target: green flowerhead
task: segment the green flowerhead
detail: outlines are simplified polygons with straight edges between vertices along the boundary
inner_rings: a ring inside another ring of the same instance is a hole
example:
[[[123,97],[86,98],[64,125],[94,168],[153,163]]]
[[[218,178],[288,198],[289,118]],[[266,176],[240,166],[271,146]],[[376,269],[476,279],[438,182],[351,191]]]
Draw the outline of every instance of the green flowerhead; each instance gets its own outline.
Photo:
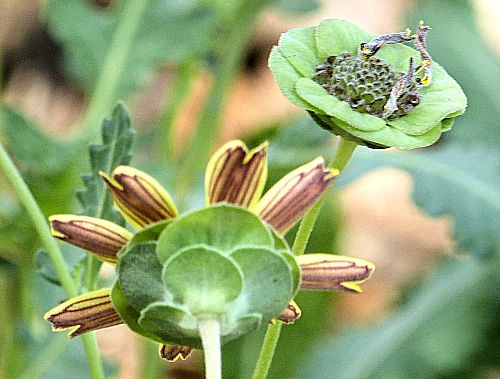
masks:
[[[314,27],[293,29],[282,35],[279,42],[270,55],[269,65],[280,88],[290,101],[308,111],[311,116],[321,127],[345,138],[373,148],[395,147],[405,149],[423,147],[435,143],[443,132],[450,129],[455,117],[463,113],[466,107],[466,98],[461,88],[440,65],[434,62],[426,49],[426,37],[430,28],[421,22],[415,35],[411,34],[410,30],[375,37],[352,23],[342,20],[327,20]],[[416,49],[401,44],[413,43]]]

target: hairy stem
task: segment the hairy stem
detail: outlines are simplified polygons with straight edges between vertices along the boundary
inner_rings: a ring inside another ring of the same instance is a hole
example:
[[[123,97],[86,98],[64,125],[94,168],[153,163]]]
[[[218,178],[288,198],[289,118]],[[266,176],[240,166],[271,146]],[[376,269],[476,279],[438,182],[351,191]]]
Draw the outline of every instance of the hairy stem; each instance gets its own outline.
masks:
[[[56,242],[52,236],[48,225],[46,219],[22,177],[2,145],[0,143],[0,168],[8,180],[11,184],[32,221],[41,240],[50,257],[61,284],[68,297],[73,297],[77,295],[77,288],[73,282],[61,252]],[[87,357],[87,359],[92,378],[97,379],[104,378],[104,372],[100,358],[96,340],[94,334],[85,334],[82,338]]]
[[[222,372],[221,359],[220,329],[220,321],[214,317],[212,318],[206,318],[199,320],[199,330],[202,342],[204,352],[205,364],[205,375],[206,379],[221,379]]]
[[[266,378],[271,365],[274,354],[280,334],[281,330],[283,324],[278,321],[274,324],[268,325],[265,337],[263,342],[258,360],[251,379],[259,379]]]
[[[129,52],[132,46],[141,21],[148,4],[150,0],[127,0],[121,12],[119,23],[115,32],[103,66],[91,98],[87,112],[82,123],[82,127],[83,137],[88,140],[95,139],[99,132],[99,128],[101,121],[110,109],[118,99],[118,87],[124,71]]]
[[[267,330],[253,376],[253,379],[266,379],[279,338],[281,329],[281,323],[277,322],[276,324],[268,326]],[[306,247],[318,216],[327,195],[328,191],[326,191],[306,214],[301,222],[295,238],[292,250],[295,255],[300,255],[304,253]],[[356,143],[343,139],[341,139],[337,148],[336,155],[327,167],[342,172],[350,159],[357,145]]]

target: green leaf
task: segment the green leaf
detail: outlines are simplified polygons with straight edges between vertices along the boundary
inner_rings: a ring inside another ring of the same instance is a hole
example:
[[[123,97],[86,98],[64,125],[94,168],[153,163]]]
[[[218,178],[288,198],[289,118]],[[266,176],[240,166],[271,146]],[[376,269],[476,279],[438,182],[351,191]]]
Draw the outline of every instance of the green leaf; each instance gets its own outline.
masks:
[[[132,155],[131,149],[134,138],[135,132],[131,125],[130,116],[128,111],[124,104],[118,103],[113,112],[112,117],[104,119],[102,125],[102,144],[89,145],[89,152],[91,172],[81,175],[86,188],[78,191],[77,196],[84,209],[84,214],[89,216],[98,217],[109,220],[122,225],[124,224],[122,217],[112,209],[112,201],[110,196],[107,192],[106,188],[102,179],[99,175],[100,170],[109,175],[114,168],[120,165],[126,165],[130,162]]]
[[[118,92],[120,97],[136,89],[150,77],[154,68],[166,60],[183,60],[194,55],[200,55],[208,51],[211,45],[214,31],[214,10],[198,1],[179,1],[150,0],[129,51],[124,73],[120,79],[120,87]],[[73,77],[89,91],[94,88],[117,30],[123,6],[126,1],[114,3],[106,9],[100,9],[89,1],[79,0],[70,1],[62,0],[49,0],[46,7],[47,21],[51,32],[64,47],[68,69]]]
[[[498,100],[498,89],[500,85],[500,68],[499,59],[486,44],[477,25],[476,13],[471,1],[462,0],[425,1],[421,0],[414,3],[409,15],[409,25],[416,25],[420,19],[425,20],[426,24],[431,25],[433,29],[429,32],[427,47],[433,58],[446,68],[449,73],[460,83],[468,97],[469,106],[467,112],[457,120],[457,124],[452,133],[446,135],[447,139],[456,141],[465,146],[471,145],[496,147],[500,145],[500,133],[498,133],[498,121],[500,117],[500,104]],[[467,25],[467,32],[464,34],[464,25]]]
[[[138,312],[139,312],[151,303],[158,301],[163,301],[168,297],[162,281],[162,266],[159,262],[156,255],[156,242],[141,242],[126,249],[119,259],[118,270],[119,282],[123,292],[131,306]]]
[[[450,147],[439,151],[405,154],[377,152],[357,151],[349,168],[338,180],[336,186],[342,185],[370,170],[382,167],[398,167],[409,171],[415,181],[415,187],[413,197],[417,205],[432,216],[451,216],[453,220],[453,236],[457,242],[459,251],[468,252],[480,256],[500,253],[500,217],[500,155],[497,151],[485,149],[467,149],[455,147]]]
[[[193,245],[202,244],[216,249],[226,255],[239,246],[251,246],[260,245],[273,247],[274,243],[271,233],[258,216],[243,208],[226,204],[220,204],[186,214],[174,220],[162,233],[158,241],[158,256],[161,263],[165,263],[168,259],[180,249]]]
[[[5,139],[7,140],[3,142],[9,149],[15,157],[19,159],[22,165],[21,170],[26,170],[46,174],[62,172],[66,167],[74,158],[71,153],[75,147],[58,142],[43,133],[31,122],[24,117],[24,116],[8,106],[0,106],[0,131]]]
[[[173,301],[186,306],[194,316],[201,317],[208,315],[224,314],[229,303],[240,295],[243,289],[244,278],[240,269],[236,263],[216,250],[207,246],[198,245],[183,249],[168,259],[163,270],[163,283],[173,297]]]
[[[338,377],[355,379],[368,378],[441,378],[445,375],[455,372],[459,373],[461,368],[469,363],[474,353],[481,350],[483,342],[490,329],[495,326],[495,316],[499,309],[495,299],[498,295],[498,271],[500,267],[498,259],[485,262],[449,258],[443,262],[419,290],[414,292],[410,299],[383,323],[370,329],[344,332],[338,337],[317,345],[309,352],[301,373],[303,377],[325,378]]]
[[[294,283],[289,264],[284,257],[270,249],[258,248],[241,248],[231,254],[231,258],[237,262],[238,267],[242,270],[244,278],[244,286],[242,295],[232,307],[246,309],[250,312],[254,312],[262,315],[263,321],[269,321],[278,316],[285,308],[293,294],[294,288]],[[293,268],[298,269],[297,263],[295,263]]]
[[[15,110],[6,106],[0,106],[0,133],[4,144],[9,151],[15,163],[43,211],[47,214],[54,213],[60,213],[69,208],[72,200],[74,184],[78,174],[76,160],[79,158],[74,155],[75,146],[58,142],[41,132],[37,126]]]

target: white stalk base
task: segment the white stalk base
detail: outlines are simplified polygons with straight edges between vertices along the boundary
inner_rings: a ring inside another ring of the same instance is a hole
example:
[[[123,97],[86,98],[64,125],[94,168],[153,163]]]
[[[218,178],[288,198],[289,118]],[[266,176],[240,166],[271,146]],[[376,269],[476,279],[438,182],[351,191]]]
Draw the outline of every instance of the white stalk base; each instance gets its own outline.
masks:
[[[206,379],[221,379],[221,356],[220,333],[220,324],[216,317],[212,318],[206,318],[199,320],[199,325],[198,327],[202,341],[204,351],[205,367],[205,371]]]

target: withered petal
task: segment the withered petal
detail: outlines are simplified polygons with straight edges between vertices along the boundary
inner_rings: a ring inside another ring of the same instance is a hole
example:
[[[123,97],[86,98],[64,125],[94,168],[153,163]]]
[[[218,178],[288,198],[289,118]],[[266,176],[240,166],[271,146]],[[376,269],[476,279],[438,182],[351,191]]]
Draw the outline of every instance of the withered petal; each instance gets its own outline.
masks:
[[[170,362],[174,362],[178,360],[178,359],[185,360],[189,357],[193,349],[193,348],[189,346],[185,346],[170,344],[164,344],[160,346],[159,351],[160,357]]]
[[[295,223],[299,221],[321,195],[328,187],[338,173],[325,168],[324,162],[323,158],[319,157],[312,161],[292,171],[275,184],[262,198],[257,205],[256,210],[258,214],[278,232],[282,234],[286,233]]]
[[[43,317],[53,324],[53,331],[71,329],[68,336],[72,338],[84,333],[117,325],[124,323],[111,304],[110,294],[111,288],[105,288],[78,296],[67,301],[47,312]]]
[[[126,244],[132,236],[130,232],[120,226],[109,221],[91,217],[67,214],[51,215],[49,221],[51,227],[51,231],[53,236],[71,244],[82,248],[93,254],[100,260],[112,263],[116,263],[117,259],[116,255]]]
[[[301,288],[308,290],[335,290],[351,292],[362,292],[360,284],[364,282],[370,278],[376,268],[373,263],[360,259],[329,254],[307,254],[298,256],[297,255],[296,259],[301,269]]]
[[[268,146],[267,142],[250,151],[242,141],[234,140],[227,143],[214,153],[208,164],[205,175],[205,183],[206,201],[208,205],[220,202],[226,202],[249,208],[256,204],[262,193],[267,177],[267,154]]]
[[[116,205],[126,219],[134,226],[140,228],[159,221],[176,217],[178,212],[170,196],[165,190],[154,178],[139,170],[126,166],[119,166],[112,172],[111,178],[101,171],[100,174],[107,185],[113,199]]]
[[[301,311],[298,305],[292,300],[283,311],[276,319],[286,324],[293,324],[296,320],[300,318],[301,315]]]

